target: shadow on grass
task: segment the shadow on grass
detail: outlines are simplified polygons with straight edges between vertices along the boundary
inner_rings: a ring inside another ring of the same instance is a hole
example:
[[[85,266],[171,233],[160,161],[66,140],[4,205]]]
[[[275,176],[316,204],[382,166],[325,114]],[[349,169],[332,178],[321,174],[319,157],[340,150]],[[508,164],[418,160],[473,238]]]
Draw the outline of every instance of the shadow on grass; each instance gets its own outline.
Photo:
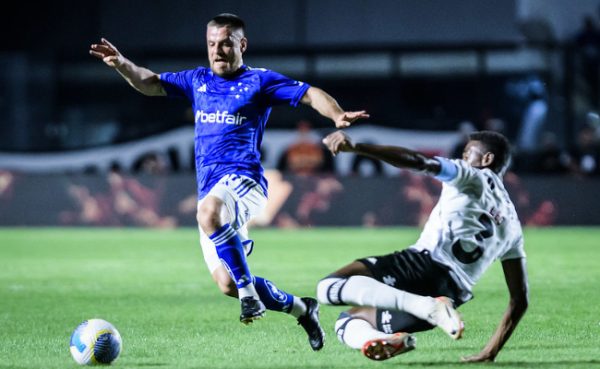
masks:
[[[556,367],[565,368],[571,368],[575,367],[588,368],[595,367],[600,364],[600,360],[590,359],[592,360],[574,360],[570,361],[566,360],[556,361],[534,361],[530,362],[522,361],[512,361],[489,363],[473,363],[451,362],[438,361],[434,362],[413,362],[400,360],[396,360],[395,364],[413,368],[418,367],[458,367],[467,368],[484,367],[488,368],[497,367],[526,368],[552,368]],[[320,364],[297,366],[292,366],[283,364],[275,366],[258,366],[253,369],[326,369],[341,368],[337,365],[326,365]],[[350,366],[345,365],[344,368],[366,368],[365,364],[369,364],[372,362],[366,359],[365,362]],[[215,366],[193,366],[189,369],[215,369]],[[395,360],[390,360],[391,365]],[[240,368],[245,367],[241,363]]]
[[[405,361],[401,363],[404,365],[410,365],[410,367],[434,367],[438,366],[451,367],[463,367],[467,368],[475,366],[498,367],[532,368],[546,368],[559,367],[563,368],[578,367],[589,368],[600,364],[600,360],[591,359],[589,360],[571,360],[549,361],[504,361],[489,363],[474,363],[452,362],[445,362],[441,361],[433,362],[411,362]],[[272,369],[270,368],[262,368],[265,369]]]
[[[139,364],[135,364],[135,367],[164,367],[169,366],[172,364],[166,363],[137,363]]]

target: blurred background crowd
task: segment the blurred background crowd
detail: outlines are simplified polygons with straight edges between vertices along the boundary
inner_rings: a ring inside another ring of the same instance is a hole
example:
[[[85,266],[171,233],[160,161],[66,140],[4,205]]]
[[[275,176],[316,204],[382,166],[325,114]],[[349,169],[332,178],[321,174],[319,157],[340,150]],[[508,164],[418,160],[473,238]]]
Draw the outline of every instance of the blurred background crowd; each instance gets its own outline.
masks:
[[[153,175],[186,176],[194,174],[193,145],[193,114],[187,101],[144,97],[132,89],[114,72],[87,54],[89,45],[106,36],[129,58],[157,72],[184,70],[206,64],[205,23],[213,15],[228,11],[246,18],[249,47],[244,59],[249,66],[269,68],[327,90],[348,110],[366,109],[372,117],[362,124],[364,131],[355,131],[363,141],[404,145],[433,154],[460,157],[467,133],[485,128],[505,133],[515,145],[515,157],[511,173],[516,179],[546,176],[582,179],[600,177],[600,1],[594,0],[419,1],[415,0],[362,0],[218,1],[180,0],[176,1],[94,0],[86,1],[62,0],[40,3],[27,0],[15,4],[15,10],[2,22],[3,34],[10,35],[0,46],[0,203],[15,191],[18,175],[105,175],[107,188],[130,191],[128,196],[117,196],[122,212],[140,206],[157,209],[156,200],[148,200],[141,185],[133,185],[126,176]],[[307,108],[274,108],[268,125],[262,154],[266,169],[278,175],[365,178],[403,176],[378,162],[359,157],[331,158],[319,141],[332,130],[330,123]],[[132,224],[176,225],[177,220],[134,210]],[[68,197],[85,203],[86,191],[82,183],[72,183]],[[334,194],[342,186],[324,182],[307,192]],[[377,223],[375,213],[362,212],[362,224]],[[88,214],[100,214],[101,205],[87,205]],[[543,209],[552,219],[556,204],[552,202]],[[307,201],[323,207],[322,195]],[[411,194],[425,204],[428,197]],[[298,222],[299,215],[280,222]],[[181,210],[189,206],[181,195]],[[531,211],[534,218],[542,202]],[[61,220],[75,216],[63,213]]]

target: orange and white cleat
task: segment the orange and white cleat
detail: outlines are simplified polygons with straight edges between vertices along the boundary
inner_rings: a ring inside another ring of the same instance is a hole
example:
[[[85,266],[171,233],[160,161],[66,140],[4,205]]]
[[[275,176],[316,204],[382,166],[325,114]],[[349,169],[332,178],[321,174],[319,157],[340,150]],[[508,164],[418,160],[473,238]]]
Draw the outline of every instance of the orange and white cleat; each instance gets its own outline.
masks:
[[[386,360],[398,355],[414,350],[416,346],[416,338],[408,333],[398,333],[388,336],[390,337],[371,340],[367,341],[363,346],[361,351],[368,359],[379,361]]]
[[[427,319],[428,322],[444,330],[452,339],[457,340],[461,338],[464,330],[464,323],[460,315],[456,309],[454,309],[452,300],[449,297],[436,297],[436,302],[433,310],[429,315]]]

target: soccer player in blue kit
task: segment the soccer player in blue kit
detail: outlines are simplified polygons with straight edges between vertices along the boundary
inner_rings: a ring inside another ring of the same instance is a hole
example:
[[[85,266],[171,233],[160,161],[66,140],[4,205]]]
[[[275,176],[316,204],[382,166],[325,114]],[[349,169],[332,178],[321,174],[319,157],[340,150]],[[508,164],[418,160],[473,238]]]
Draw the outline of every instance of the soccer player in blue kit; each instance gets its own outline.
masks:
[[[248,237],[246,223],[263,210],[267,200],[267,183],[263,175],[259,150],[266,123],[273,105],[287,103],[294,107],[301,103],[310,106],[322,115],[331,119],[337,128],[347,127],[358,119],[369,118],[365,111],[345,112],[330,95],[320,89],[263,68],[252,68],[244,64],[242,56],[246,50],[248,42],[245,36],[245,23],[237,15],[224,13],[208,21],[206,37],[210,68],[200,67],[179,72],[158,74],[137,65],[126,58],[106,38],[91,46],[90,54],[100,59],[113,68],[134,88],[145,95],[188,98],[192,102],[195,118],[195,153],[198,191],[198,205],[197,218],[204,258],[214,280],[224,294],[240,298],[241,308],[240,321],[248,324],[264,315],[266,309],[285,312],[294,316],[307,333],[312,350],[319,350],[323,347],[324,334],[319,322],[317,301],[309,297],[298,297],[278,289],[272,282],[251,273],[245,258],[251,251],[253,243]]]

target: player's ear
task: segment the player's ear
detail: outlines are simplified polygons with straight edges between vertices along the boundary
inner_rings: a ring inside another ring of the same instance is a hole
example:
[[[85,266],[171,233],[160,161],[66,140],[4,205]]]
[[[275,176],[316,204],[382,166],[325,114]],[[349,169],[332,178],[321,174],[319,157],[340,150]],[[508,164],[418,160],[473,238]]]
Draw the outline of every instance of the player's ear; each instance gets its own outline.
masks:
[[[244,53],[246,51],[248,43],[248,41],[246,37],[242,37],[240,41],[240,48],[242,53]]]
[[[486,152],[483,156],[481,160],[481,163],[483,167],[489,167],[494,161],[495,157],[494,153],[490,152]]]

